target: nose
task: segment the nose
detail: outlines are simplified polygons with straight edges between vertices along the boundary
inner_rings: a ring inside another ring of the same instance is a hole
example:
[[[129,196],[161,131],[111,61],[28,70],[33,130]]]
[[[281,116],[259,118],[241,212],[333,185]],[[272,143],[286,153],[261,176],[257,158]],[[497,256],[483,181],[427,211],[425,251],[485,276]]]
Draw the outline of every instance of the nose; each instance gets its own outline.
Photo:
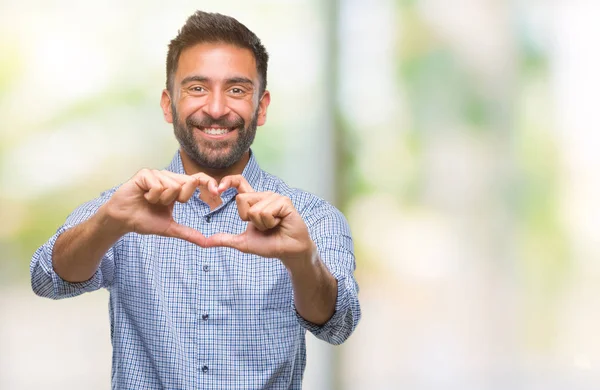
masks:
[[[210,92],[207,97],[206,103],[203,107],[203,111],[208,115],[214,119],[218,119],[223,117],[229,114],[230,110],[227,104],[226,98],[224,94],[218,91],[216,92]]]

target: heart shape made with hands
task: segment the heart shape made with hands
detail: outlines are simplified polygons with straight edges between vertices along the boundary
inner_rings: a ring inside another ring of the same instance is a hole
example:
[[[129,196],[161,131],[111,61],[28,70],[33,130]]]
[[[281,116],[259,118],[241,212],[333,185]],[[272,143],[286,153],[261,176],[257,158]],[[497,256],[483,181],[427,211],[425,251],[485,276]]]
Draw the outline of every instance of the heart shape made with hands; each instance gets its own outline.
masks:
[[[107,206],[112,219],[126,226],[125,231],[141,234],[153,234],[182,239],[204,248],[223,246],[269,258],[277,258],[285,262],[289,259],[305,257],[314,250],[314,244],[311,239],[306,225],[289,197],[272,192],[256,192],[242,175],[233,175],[222,178],[219,183],[213,178],[203,173],[187,175],[164,171],[148,170],[144,169],[137,173],[133,178],[118,189],[108,202]],[[222,203],[220,195],[230,188],[236,188],[238,193],[235,198],[240,219],[249,222],[246,229],[242,234],[216,233],[207,237],[194,228],[177,223],[172,216],[175,201],[183,203],[188,202],[198,187],[200,190],[200,197],[213,210]]]
[[[291,198],[272,192],[256,192],[242,175],[233,175],[222,178],[219,183],[213,178],[203,173],[188,175],[165,171],[143,169],[117,190],[103,207],[103,212],[113,229],[123,234],[130,233],[151,234],[182,239],[204,248],[222,246],[234,248],[246,253],[251,253],[265,257],[286,258],[296,258],[309,252],[313,244],[306,225],[292,203]],[[235,235],[224,232],[216,233],[207,238],[199,230],[180,224],[173,219],[173,210],[175,202],[186,203],[200,188],[200,197],[213,210],[222,203],[220,195],[230,188],[236,188],[238,193],[235,198],[240,219],[249,223],[243,233]]]
[[[187,227],[186,234],[178,237],[205,247],[224,246],[234,248],[246,253],[251,253],[267,257],[274,257],[282,259],[287,256],[291,257],[310,250],[312,244],[307,227],[288,197],[272,192],[256,192],[242,175],[225,176],[217,185],[216,180],[204,174],[196,176],[199,180],[199,185],[208,191],[200,191],[200,198],[207,203],[212,211],[222,203],[220,195],[230,188],[237,188],[236,202],[240,218],[249,223],[246,231],[240,234],[217,233],[209,237],[205,237],[202,233],[194,230],[193,235]]]

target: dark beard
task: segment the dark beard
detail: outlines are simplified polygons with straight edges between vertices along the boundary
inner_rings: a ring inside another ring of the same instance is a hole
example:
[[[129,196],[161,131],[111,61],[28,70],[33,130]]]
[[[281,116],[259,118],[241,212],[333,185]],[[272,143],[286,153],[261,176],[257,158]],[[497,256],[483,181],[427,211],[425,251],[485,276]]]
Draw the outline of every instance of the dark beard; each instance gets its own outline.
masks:
[[[258,114],[258,108],[252,118],[250,124],[246,127],[243,119],[238,116],[235,120],[204,118],[199,121],[190,117],[186,119],[185,126],[181,126],[175,107],[172,106],[174,133],[181,147],[188,157],[200,167],[211,169],[224,169],[229,167],[241,159],[244,154],[249,150],[254,140],[256,134]],[[203,141],[201,145],[196,139],[194,133],[198,127],[209,127],[213,125],[224,128],[235,128],[238,133],[236,141]],[[223,154],[219,152],[229,147],[229,153]]]

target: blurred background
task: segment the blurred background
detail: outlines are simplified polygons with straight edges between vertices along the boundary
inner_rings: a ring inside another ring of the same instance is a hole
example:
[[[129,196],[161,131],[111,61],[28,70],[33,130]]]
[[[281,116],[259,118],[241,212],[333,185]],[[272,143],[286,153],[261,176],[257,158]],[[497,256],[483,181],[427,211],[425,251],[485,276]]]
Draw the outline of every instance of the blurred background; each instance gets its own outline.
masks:
[[[159,105],[167,46],[187,17],[198,8],[233,15],[257,34],[270,52],[269,83],[272,99],[267,124],[259,130],[253,149],[262,168],[335,203],[347,215],[354,235],[363,318],[354,335],[342,347],[331,348],[309,336],[306,389],[596,389],[600,387],[600,235],[597,223],[600,219],[600,146],[598,105],[600,94],[599,2],[595,0],[304,0],[150,1],[0,0],[0,389],[109,389],[111,348],[106,291],[55,302],[33,296],[29,280],[29,260],[35,249],[47,240],[75,207],[128,178],[142,167],[164,168],[178,149],[170,126],[164,122]]]

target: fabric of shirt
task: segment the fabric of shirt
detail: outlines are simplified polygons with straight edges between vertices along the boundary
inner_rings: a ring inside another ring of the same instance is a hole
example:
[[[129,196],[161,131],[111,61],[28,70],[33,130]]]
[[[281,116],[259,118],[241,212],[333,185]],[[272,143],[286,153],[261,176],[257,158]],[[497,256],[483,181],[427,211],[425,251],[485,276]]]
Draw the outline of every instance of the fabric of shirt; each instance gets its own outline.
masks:
[[[252,153],[242,174],[255,191],[271,191],[289,197],[306,224],[322,260],[337,281],[337,298],[334,315],[326,324],[318,326],[303,319],[295,309],[291,279],[281,260],[243,253],[228,247],[204,248],[182,240],[154,235],[126,234],[104,255],[98,269],[90,280],[79,283],[67,282],[54,272],[52,262],[53,246],[60,234],[91,217],[119,187],[103,192],[100,197],[78,207],[52,237],[34,253],[30,266],[32,287],[36,295],[56,299],[71,297],[102,288],[108,289],[111,342],[113,347],[112,389],[300,389],[306,361],[305,336],[306,330],[328,343],[339,344],[346,340],[356,327],[361,315],[357,294],[358,286],[354,277],[355,262],[351,234],[346,219],[336,208],[314,195],[288,186],[280,179],[260,169]],[[199,197],[199,189],[187,203],[175,202],[173,216],[176,222],[197,229],[206,236],[220,232],[239,234],[245,231],[248,223],[240,219],[235,201],[236,189],[230,188],[222,194],[223,203],[212,211]],[[185,174],[179,152],[167,169],[176,173]]]

